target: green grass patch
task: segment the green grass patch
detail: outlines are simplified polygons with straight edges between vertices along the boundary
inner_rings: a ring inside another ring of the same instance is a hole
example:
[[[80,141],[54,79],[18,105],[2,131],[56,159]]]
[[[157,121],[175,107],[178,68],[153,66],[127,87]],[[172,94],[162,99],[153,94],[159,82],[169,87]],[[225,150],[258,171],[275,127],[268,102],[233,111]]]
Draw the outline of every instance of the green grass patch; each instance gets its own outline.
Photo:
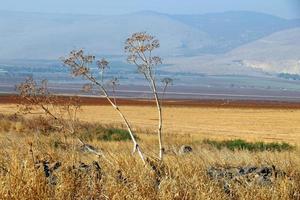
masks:
[[[105,130],[104,134],[98,137],[99,140],[110,141],[124,141],[131,140],[131,138],[129,132],[125,130],[114,128],[110,128]]]
[[[80,128],[78,133],[78,137],[79,137],[85,141],[99,140],[106,141],[123,141],[132,140],[128,131],[123,129],[112,127],[102,126],[104,125],[98,124],[83,124]],[[137,139],[138,139],[136,136],[134,137]]]
[[[236,150],[240,150],[259,151],[288,151],[294,149],[294,146],[291,145],[285,142],[280,143],[276,142],[269,143],[259,142],[249,142],[239,139],[235,139],[237,140],[226,140],[222,141],[208,140],[204,140],[203,143],[207,145],[209,145],[218,149],[221,149],[226,148],[233,151]]]

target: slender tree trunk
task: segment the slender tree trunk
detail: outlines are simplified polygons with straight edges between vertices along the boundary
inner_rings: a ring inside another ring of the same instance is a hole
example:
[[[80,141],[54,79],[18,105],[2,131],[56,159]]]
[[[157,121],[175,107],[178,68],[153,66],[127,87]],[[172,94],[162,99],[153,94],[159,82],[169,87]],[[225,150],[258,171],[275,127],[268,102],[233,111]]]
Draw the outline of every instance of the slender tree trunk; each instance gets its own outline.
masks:
[[[137,151],[140,157],[144,164],[146,164],[145,158],[139,146],[139,145],[136,140],[132,131],[132,129],[129,123],[126,118],[120,110],[118,106],[112,101],[108,95],[108,94],[101,84],[97,82],[94,78],[87,76],[86,76],[89,80],[96,84],[101,90],[103,92],[104,96],[109,102],[112,106],[118,113],[119,115],[122,119],[125,124],[130,135],[132,141],[134,145],[133,149],[133,153],[135,153]]]
[[[124,116],[122,112],[119,110],[118,106],[116,106],[113,104],[112,104],[114,108],[118,113],[123,120],[126,126],[129,133],[134,144],[133,153],[136,151],[137,151],[140,157],[144,164],[146,164],[145,158],[139,146],[139,145],[136,140],[132,132],[132,130],[127,120]],[[112,103],[111,100],[110,102]]]
[[[162,131],[162,125],[163,127],[162,120],[162,110],[158,95],[156,85],[154,80],[151,74],[151,78],[150,76],[153,92],[156,103],[156,105],[158,113],[158,127],[157,131],[159,144],[159,158],[162,162],[163,158],[164,150],[163,144]]]

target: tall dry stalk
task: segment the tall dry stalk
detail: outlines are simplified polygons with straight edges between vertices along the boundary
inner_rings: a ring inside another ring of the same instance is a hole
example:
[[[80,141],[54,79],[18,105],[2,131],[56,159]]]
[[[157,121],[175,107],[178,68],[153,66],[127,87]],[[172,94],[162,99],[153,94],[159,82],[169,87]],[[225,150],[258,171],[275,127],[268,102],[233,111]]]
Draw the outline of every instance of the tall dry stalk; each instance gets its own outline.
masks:
[[[31,77],[29,77],[23,82],[19,85],[17,85],[17,91],[19,92],[20,100],[19,111],[23,114],[43,114],[54,119],[56,124],[55,127],[58,128],[65,133],[66,132],[74,137],[76,132],[76,127],[78,123],[77,112],[80,107],[79,98],[75,97],[70,97],[60,98],[57,96],[52,94],[48,89],[48,80],[43,80],[40,85]],[[74,138],[72,142],[73,152],[73,162],[75,159],[75,143]],[[66,134],[65,139],[66,141]]]
[[[90,82],[90,84],[84,86],[84,90],[91,90],[95,86],[97,87],[102,97],[106,98],[113,108],[119,115],[123,121],[129,133],[134,146],[133,149],[133,153],[138,152],[141,159],[144,164],[146,163],[144,155],[133,133],[131,126],[123,113],[120,109],[116,101],[114,94],[112,98],[109,94],[107,89],[104,84],[103,77],[105,71],[108,67],[109,62],[104,59],[100,59],[102,60],[96,62],[98,69],[100,73],[100,81],[98,81],[96,76],[91,72],[91,66],[95,60],[95,56],[91,55],[85,55],[84,51],[82,49],[78,50],[72,50],[66,58],[62,58],[64,65],[68,66],[71,70],[72,75],[76,77],[82,77]],[[116,86],[117,82],[116,80],[112,80],[113,88]]]
[[[17,90],[21,99],[19,107],[19,111],[23,114],[44,114],[50,117],[55,120],[56,124],[55,128],[58,128],[62,131],[66,132],[72,136],[73,140],[72,144],[73,148],[73,152],[75,152],[75,137],[79,141],[83,148],[84,148],[91,153],[102,157],[108,161],[103,153],[97,150],[93,147],[83,142],[80,138],[76,136],[76,132],[78,128],[79,121],[77,117],[77,113],[80,108],[80,98],[71,96],[67,97],[59,97],[51,93],[48,89],[47,80],[43,80],[40,85],[31,77],[29,77],[23,82],[19,85],[17,85]],[[66,134],[65,139],[66,141]]]
[[[156,81],[156,69],[158,65],[162,64],[162,59],[158,56],[153,56],[152,54],[154,50],[159,48],[160,46],[159,40],[152,36],[144,32],[140,32],[138,33],[134,33],[131,37],[126,40],[125,45],[125,51],[129,54],[127,60],[131,63],[136,65],[139,73],[143,74],[145,78],[148,82],[151,90],[153,94],[156,105],[158,116],[158,126],[157,130],[159,146],[159,158],[162,162],[164,152],[162,128],[163,128],[162,102],[162,99],[160,99]],[[164,94],[168,85],[172,79],[168,78],[163,80],[164,85],[163,94]]]
[[[50,117],[56,121],[58,126],[57,128],[63,129],[73,135],[75,132],[75,127],[78,122],[77,113],[80,108],[80,103],[78,97],[70,97],[60,98],[49,91],[48,86],[48,80],[43,80],[39,85],[31,76],[23,82],[17,86],[17,91],[19,92],[20,100],[19,111],[23,114],[44,114]]]

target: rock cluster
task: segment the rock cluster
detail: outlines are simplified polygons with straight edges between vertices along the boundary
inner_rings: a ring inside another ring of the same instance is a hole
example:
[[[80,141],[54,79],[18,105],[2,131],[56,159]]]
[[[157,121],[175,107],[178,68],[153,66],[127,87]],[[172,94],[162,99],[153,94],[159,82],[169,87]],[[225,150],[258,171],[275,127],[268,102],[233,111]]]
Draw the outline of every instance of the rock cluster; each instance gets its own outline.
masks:
[[[256,166],[234,167],[211,167],[207,169],[207,174],[209,178],[220,183],[225,193],[230,194],[232,191],[232,186],[235,185],[246,187],[255,186],[253,185],[260,186],[269,186],[273,184],[276,179],[286,177],[286,173],[283,171],[278,169],[273,165],[271,166],[266,166],[260,167]]]
[[[67,167],[68,171],[73,174],[77,176],[80,175],[87,175],[91,177],[91,178],[100,179],[102,178],[102,171],[100,166],[98,162],[94,161],[90,164],[86,164],[82,162],[78,163],[78,165],[75,165]],[[47,179],[48,183],[52,185],[56,185],[57,183],[57,173],[58,173],[60,169],[62,164],[60,162],[56,162],[50,163],[52,162],[45,160],[47,161],[40,161],[36,163],[36,167],[37,169],[42,168],[44,174]]]
[[[187,145],[182,145],[179,150],[179,155],[187,154],[188,153],[192,153],[193,151],[192,147]]]

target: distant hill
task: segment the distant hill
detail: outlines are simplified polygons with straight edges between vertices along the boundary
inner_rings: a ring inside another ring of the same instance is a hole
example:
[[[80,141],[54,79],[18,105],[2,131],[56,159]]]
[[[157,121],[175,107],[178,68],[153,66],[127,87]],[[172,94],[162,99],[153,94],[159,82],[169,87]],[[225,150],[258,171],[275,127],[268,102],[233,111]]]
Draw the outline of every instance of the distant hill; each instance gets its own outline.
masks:
[[[232,51],[227,55],[232,59],[238,59],[242,60],[242,64],[249,67],[260,69],[265,72],[282,73],[300,74],[300,28],[296,28],[278,32],[273,34],[272,35],[242,46]]]
[[[213,42],[210,38],[208,34],[200,30],[173,19],[165,15],[144,13],[135,13],[126,15],[112,16],[62,15],[49,15],[33,13],[20,13],[0,12],[0,44],[6,48],[0,48],[0,59],[56,59],[74,48],[84,48],[91,52],[102,55],[119,55],[124,53],[123,48],[124,41],[134,32],[142,31],[146,31],[157,36],[161,40],[162,46],[160,53],[167,55],[182,55],[193,51],[198,48],[206,46]]]
[[[277,17],[271,15],[254,12],[240,11],[235,12],[213,13],[209,14],[199,15],[178,15],[172,16],[172,18],[182,22],[203,31],[211,36],[212,40],[216,42],[213,44],[217,46],[212,46],[209,48],[201,50],[209,53],[214,53],[218,52],[223,53],[227,51],[231,50],[236,47],[269,35],[275,32],[300,26],[300,20],[288,20]]]
[[[261,13],[241,11],[235,12],[214,13],[201,15],[172,15],[146,11],[122,15],[108,16],[92,15],[44,14],[0,11],[0,60],[6,60],[2,64],[16,59],[29,60],[56,60],[74,48],[85,48],[88,52],[107,57],[124,55],[123,46],[125,40],[132,32],[146,31],[160,38],[161,46],[159,52],[164,58],[165,64],[172,64],[163,69],[175,71],[185,71],[218,74],[239,74],[260,73],[261,71],[274,72],[300,73],[299,66],[295,64],[299,59],[298,55],[300,39],[300,20],[289,20]]]
[[[124,15],[108,16],[71,15],[61,14],[45,14],[33,13],[11,12],[0,11],[0,39],[1,45],[6,47],[0,49],[0,58],[24,58],[28,59],[41,58],[49,58],[54,59],[75,47],[83,47],[93,52],[100,54],[107,54],[111,55],[122,54],[123,50],[122,46],[125,39],[132,33],[138,31],[146,31],[155,35],[161,40],[162,46],[161,51],[165,56],[183,55],[188,56],[206,53],[223,53],[246,43],[251,42],[278,31],[300,26],[300,21],[283,19],[269,15],[252,12],[230,12],[200,15],[170,15],[147,11]]]
[[[224,54],[214,55],[205,55],[189,57],[190,58],[178,57],[167,60],[174,65],[164,69],[172,71],[172,70],[203,73],[216,74],[236,74],[257,75],[267,73],[283,73],[300,74],[300,28],[296,28],[277,32],[271,35],[241,46],[234,49]]]

